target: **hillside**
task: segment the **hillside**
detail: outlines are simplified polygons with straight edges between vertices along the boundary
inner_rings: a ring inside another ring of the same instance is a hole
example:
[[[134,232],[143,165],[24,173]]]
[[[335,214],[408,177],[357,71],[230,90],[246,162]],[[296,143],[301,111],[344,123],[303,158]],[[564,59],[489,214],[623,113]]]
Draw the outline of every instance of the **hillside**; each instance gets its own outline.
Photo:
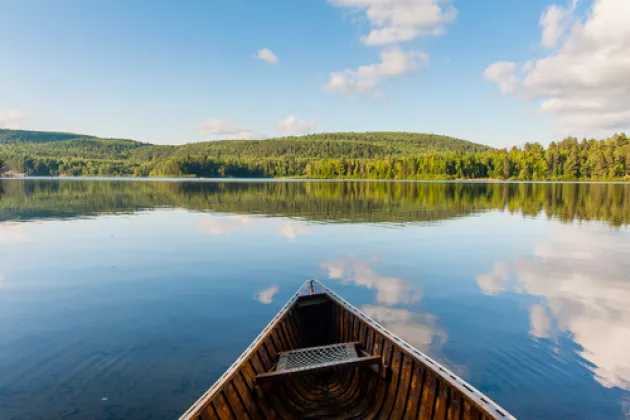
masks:
[[[486,146],[451,137],[431,134],[383,132],[351,133],[327,133],[296,137],[275,138],[255,141],[229,140],[193,143],[177,146],[160,146],[137,142],[131,140],[107,139],[75,134],[31,131],[0,130],[0,144],[27,151],[38,156],[62,157],[67,156],[102,159],[107,157],[115,159],[135,158],[141,160],[147,160],[196,155],[215,157],[244,159],[277,158],[288,155],[297,158],[378,158],[434,152],[456,151],[465,152],[479,152],[491,149]]]
[[[452,137],[430,134],[386,132],[351,133],[328,133],[254,141],[229,140],[195,143],[176,146],[153,145],[125,139],[105,139],[77,134],[0,130],[0,161],[4,160],[4,169],[29,175],[110,176],[226,177],[264,178],[281,177],[377,179],[508,179],[531,180],[630,179],[630,139],[623,133],[602,140],[567,138],[557,143],[552,142],[546,150],[539,144],[526,144],[523,149],[499,150]]]

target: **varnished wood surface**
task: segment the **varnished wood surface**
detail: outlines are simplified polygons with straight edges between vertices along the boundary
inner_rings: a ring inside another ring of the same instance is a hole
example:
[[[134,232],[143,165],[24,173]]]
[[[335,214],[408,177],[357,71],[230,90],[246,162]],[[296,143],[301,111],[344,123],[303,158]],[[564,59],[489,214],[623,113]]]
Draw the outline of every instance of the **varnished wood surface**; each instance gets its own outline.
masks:
[[[325,419],[421,419],[452,420],[477,419],[515,419],[505,411],[461,380],[387,331],[326,288],[328,300],[321,302],[321,292],[314,298],[294,296],[259,338],[212,388],[180,418],[183,419],[294,419],[310,418]],[[256,375],[269,375],[277,361],[279,353],[300,348],[356,341],[367,354],[381,357],[382,368],[363,366],[338,368],[308,375],[290,376],[270,384],[262,384],[256,381]],[[298,303],[307,301],[314,303],[303,305]]]

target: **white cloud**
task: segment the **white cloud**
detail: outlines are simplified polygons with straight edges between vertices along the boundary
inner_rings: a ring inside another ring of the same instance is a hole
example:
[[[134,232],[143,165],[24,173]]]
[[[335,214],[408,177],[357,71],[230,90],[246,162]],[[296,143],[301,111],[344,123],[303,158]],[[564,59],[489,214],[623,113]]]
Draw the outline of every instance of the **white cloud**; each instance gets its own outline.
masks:
[[[245,128],[229,137],[233,140],[262,140],[268,138],[265,134]]]
[[[405,309],[396,309],[385,306],[377,305],[365,305],[360,308],[364,313],[407,342],[419,350],[425,352],[429,352],[430,348],[435,345],[441,345],[445,343],[447,339],[447,333],[443,330],[437,327],[437,319],[434,315],[426,314],[417,314]]]
[[[428,57],[425,53],[417,51],[410,51],[406,52],[397,47],[392,47],[381,51],[381,63],[360,66],[356,69],[347,69],[340,71],[330,73],[330,81],[324,85],[323,89],[330,92],[336,92],[348,94],[363,94],[375,91],[378,86],[384,82],[394,77],[403,75],[410,72],[418,69],[428,64]]]
[[[595,136],[612,131],[630,130],[630,57],[630,27],[627,23],[630,19],[630,0],[594,0],[590,11],[583,17],[573,16],[573,4],[561,11],[549,9],[541,20],[543,29],[542,43],[547,46],[559,44],[548,56],[535,60],[523,67],[521,76],[507,72],[494,80],[504,93],[517,92],[523,99],[539,104],[539,110],[543,113],[555,115],[558,134],[563,135]]]
[[[240,126],[228,120],[216,118],[211,118],[202,123],[199,129],[199,134],[210,134],[223,135],[236,134],[242,130]]]
[[[539,24],[542,28],[542,35],[541,44],[548,48],[554,48],[570,26],[572,22],[572,16],[575,10],[577,4],[577,0],[573,0],[567,8],[554,5],[549,6],[541,16]]]
[[[264,48],[259,50],[253,54],[254,57],[260,60],[265,61],[271,64],[277,64],[278,62],[278,57],[271,50],[267,48]]]
[[[361,39],[365,45],[383,45],[412,40],[420,36],[435,35],[443,35],[445,25],[455,20],[458,11],[449,4],[450,0],[329,0],[333,5],[344,8],[348,8],[359,13],[364,13],[372,28],[370,33]]]
[[[484,71],[484,77],[490,81],[498,84],[502,93],[511,93],[515,91],[519,84],[519,80],[515,73],[516,69],[516,64],[511,62],[495,62]]]
[[[0,128],[9,129],[19,129],[21,125],[23,118],[23,113],[17,110],[10,110],[0,109]]]
[[[200,221],[198,226],[201,231],[208,234],[216,236],[225,235],[240,230],[252,227],[257,221],[255,217],[249,216],[228,216],[226,217],[216,217]]]
[[[224,136],[228,136],[229,139],[240,140],[254,140],[267,138],[267,136],[262,133],[241,126],[229,120],[217,118],[210,118],[201,124],[199,131],[200,134],[207,134]]]
[[[568,332],[575,343],[580,346],[579,352],[582,357],[590,362],[587,366],[591,368],[597,381],[605,387],[618,387],[630,391],[630,276],[630,243],[627,232],[612,233],[607,230],[601,232],[595,229],[562,227],[555,231],[550,241],[535,247],[533,258],[519,259],[509,264],[517,280],[512,291],[539,297],[542,303],[530,307],[530,334],[537,338],[554,338],[560,331]]]
[[[301,222],[293,221],[282,222],[278,227],[279,234],[294,243],[298,236],[312,234],[313,230],[309,225]]]
[[[363,286],[377,291],[377,302],[387,305],[394,305],[402,303],[410,303],[419,300],[421,296],[421,289],[404,279],[394,277],[390,277],[375,272],[372,265],[367,261],[361,259],[347,258],[338,261],[322,263],[321,267],[328,270],[328,277],[331,279],[339,280],[344,284],[354,283],[358,286]]]
[[[275,285],[272,286],[266,289],[259,291],[254,295],[254,299],[258,301],[263,304],[271,304],[274,296],[279,292],[279,287]]]
[[[297,116],[293,115],[289,115],[277,123],[278,134],[282,136],[296,136],[306,134],[312,131],[316,124],[312,121],[300,120]]]

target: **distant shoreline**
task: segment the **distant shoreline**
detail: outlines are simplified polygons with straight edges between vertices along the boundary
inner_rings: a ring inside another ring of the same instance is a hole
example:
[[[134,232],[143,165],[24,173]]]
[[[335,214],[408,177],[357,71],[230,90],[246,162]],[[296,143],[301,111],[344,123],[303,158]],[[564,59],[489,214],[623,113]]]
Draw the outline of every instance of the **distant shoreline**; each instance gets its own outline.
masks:
[[[470,179],[380,179],[358,178],[309,178],[287,177],[265,178],[232,178],[228,177],[222,178],[184,177],[125,177],[81,176],[33,176],[21,174],[16,176],[8,176],[0,175],[0,180],[56,180],[67,181],[71,180],[86,181],[109,181],[170,182],[228,182],[241,183],[254,182],[258,183],[265,182],[365,182],[392,183],[462,183],[481,184],[486,183],[509,184],[548,184],[552,183],[559,184],[630,184],[630,179],[619,179],[609,180],[605,179],[591,180],[509,180],[484,178]]]

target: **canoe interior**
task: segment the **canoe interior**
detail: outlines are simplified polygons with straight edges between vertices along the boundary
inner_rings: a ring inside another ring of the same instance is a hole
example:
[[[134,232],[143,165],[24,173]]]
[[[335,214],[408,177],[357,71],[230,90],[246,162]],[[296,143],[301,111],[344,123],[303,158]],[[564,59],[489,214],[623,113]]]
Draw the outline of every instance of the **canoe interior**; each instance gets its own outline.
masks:
[[[298,292],[259,337],[212,388],[183,415],[182,419],[389,419],[514,419],[508,413],[441,366],[406,345],[333,293],[321,286],[319,294],[309,295]],[[387,368],[383,371],[369,367],[344,368],[287,379],[274,384],[261,392],[256,382],[256,375],[272,370],[280,352],[301,348],[357,341],[367,353],[381,356]]]

